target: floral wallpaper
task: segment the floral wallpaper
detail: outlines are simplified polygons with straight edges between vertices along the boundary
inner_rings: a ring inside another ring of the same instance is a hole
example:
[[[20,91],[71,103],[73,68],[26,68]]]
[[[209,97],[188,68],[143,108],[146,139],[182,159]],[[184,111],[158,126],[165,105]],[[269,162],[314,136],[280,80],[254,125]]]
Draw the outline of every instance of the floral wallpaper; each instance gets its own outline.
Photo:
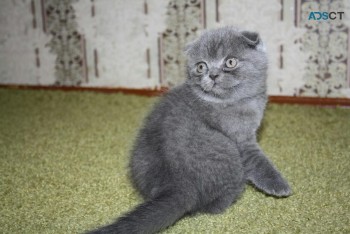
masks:
[[[185,73],[185,59],[183,50],[187,43],[196,38],[198,32],[203,28],[202,15],[206,13],[203,12],[204,6],[203,8],[204,1],[198,0],[170,0],[167,7],[166,22],[166,28],[160,38],[163,49],[161,59],[163,70],[161,84],[168,86],[174,86],[182,81]]]
[[[68,85],[73,86],[88,82],[87,78],[85,62],[85,48],[83,35],[79,34],[76,20],[75,11],[70,0],[48,0],[42,1],[43,19],[43,32],[51,36],[47,45],[50,49],[50,51],[56,55],[55,68],[55,85]]]
[[[183,50],[185,45],[199,35],[202,30],[228,25],[232,25],[242,28],[259,32],[267,49],[270,62],[268,84],[268,94],[273,95],[327,97],[350,97],[350,2],[346,0],[268,0],[262,1],[248,0],[96,0],[9,0],[0,2],[0,84],[13,84],[55,86],[68,86],[118,88],[149,88],[172,87],[184,81],[185,71],[185,61]],[[344,12],[342,18],[314,20],[309,17],[311,12],[334,12]]]
[[[310,54],[306,62],[305,72],[304,77],[305,83],[300,89],[300,95],[305,96],[338,97],[349,92],[349,74],[350,55],[349,51],[350,31],[346,21],[340,20],[316,21],[307,19],[310,11],[332,12],[336,12],[340,9],[345,9],[344,1],[337,0],[333,1],[307,1],[301,1],[300,25],[308,30],[303,36],[303,49]],[[350,12],[349,10],[345,14]]]

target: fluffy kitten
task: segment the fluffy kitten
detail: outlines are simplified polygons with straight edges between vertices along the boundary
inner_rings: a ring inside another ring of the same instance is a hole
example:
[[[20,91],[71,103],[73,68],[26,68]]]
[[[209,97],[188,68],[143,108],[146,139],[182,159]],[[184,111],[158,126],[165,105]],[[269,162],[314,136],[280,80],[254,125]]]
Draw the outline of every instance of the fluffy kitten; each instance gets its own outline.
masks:
[[[97,230],[92,233],[153,233],[168,227],[185,215],[197,212],[219,213],[223,211],[239,198],[247,182],[251,183],[258,189],[267,194],[279,197],[285,197],[291,195],[291,189],[257,144],[256,133],[262,119],[267,100],[266,89],[267,58],[261,41],[257,33],[244,31],[241,32],[229,27],[204,32],[200,38],[189,45],[185,50],[187,57],[187,79],[185,83],[171,90],[162,98],[148,117],[138,136],[132,155],[130,167],[132,178],[137,188],[144,197],[146,201],[110,225]]]

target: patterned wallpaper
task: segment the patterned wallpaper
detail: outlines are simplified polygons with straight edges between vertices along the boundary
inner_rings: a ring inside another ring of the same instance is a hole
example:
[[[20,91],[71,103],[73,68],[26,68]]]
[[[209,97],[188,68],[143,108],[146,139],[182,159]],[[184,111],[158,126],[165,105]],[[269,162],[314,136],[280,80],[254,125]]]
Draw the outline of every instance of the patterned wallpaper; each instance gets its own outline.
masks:
[[[183,79],[185,72],[185,58],[183,52],[183,50],[187,43],[195,39],[201,29],[203,29],[203,22],[202,18],[205,13],[204,11],[204,1],[198,0],[170,0],[167,7],[166,22],[166,28],[160,37],[160,39],[163,49],[161,58],[162,74],[161,84],[168,86],[172,86],[180,83]]]
[[[84,36],[79,33],[76,20],[75,11],[70,0],[53,1],[55,0],[41,1],[42,14],[43,18],[42,24],[43,22],[42,28],[44,33],[51,36],[49,41],[46,45],[50,48],[50,52],[56,55],[55,70],[55,85],[80,85],[88,82],[86,71],[85,44]],[[35,5],[34,1],[31,1],[33,16],[35,13]],[[36,54],[39,61],[39,50]]]
[[[310,1],[302,0],[300,7],[299,25],[307,29],[307,31],[303,36],[303,49],[310,54],[306,62],[305,75],[305,83],[300,89],[300,95],[306,96],[337,97],[347,93],[349,97],[350,56],[350,33],[349,26],[340,20],[329,20],[324,22],[318,21],[308,20],[309,11],[336,12],[340,9],[345,9],[344,5],[345,1]],[[345,14],[350,13],[348,10]]]
[[[149,88],[172,87],[184,80],[185,60],[183,53],[183,47],[204,29],[230,25],[259,32],[266,45],[270,63],[268,83],[268,94],[273,95],[330,97],[350,97],[350,2],[346,0],[267,0],[261,1],[249,0],[122,0],[8,0],[0,2],[0,84],[50,85],[61,86]],[[329,20],[309,20],[309,12],[333,12],[344,12],[342,19]]]

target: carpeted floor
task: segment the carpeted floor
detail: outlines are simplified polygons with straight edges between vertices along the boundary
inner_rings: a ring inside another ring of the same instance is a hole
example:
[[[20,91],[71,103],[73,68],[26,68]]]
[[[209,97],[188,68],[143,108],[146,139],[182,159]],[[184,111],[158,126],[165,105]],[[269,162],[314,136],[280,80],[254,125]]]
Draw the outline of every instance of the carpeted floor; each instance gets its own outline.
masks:
[[[0,233],[79,233],[111,221],[143,200],[131,186],[127,173],[128,154],[139,126],[155,99],[117,94],[100,94],[83,92],[35,91],[0,89],[0,207]],[[241,199],[222,215],[200,215],[184,218],[164,233],[350,233],[350,109],[328,108],[270,104],[267,109],[260,136],[260,142],[262,147],[289,181],[295,194],[285,200],[268,197],[248,186]]]

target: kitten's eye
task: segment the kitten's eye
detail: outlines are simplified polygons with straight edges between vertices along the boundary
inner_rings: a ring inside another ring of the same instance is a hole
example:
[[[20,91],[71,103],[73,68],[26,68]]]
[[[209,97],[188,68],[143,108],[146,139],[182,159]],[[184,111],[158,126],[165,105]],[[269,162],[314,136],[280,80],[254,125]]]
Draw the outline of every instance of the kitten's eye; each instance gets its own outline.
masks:
[[[197,68],[196,69],[197,73],[204,73],[204,72],[206,69],[206,64],[203,62],[197,64]]]
[[[234,58],[230,58],[232,59],[228,59],[225,64],[227,68],[233,68],[237,66],[237,60]]]

